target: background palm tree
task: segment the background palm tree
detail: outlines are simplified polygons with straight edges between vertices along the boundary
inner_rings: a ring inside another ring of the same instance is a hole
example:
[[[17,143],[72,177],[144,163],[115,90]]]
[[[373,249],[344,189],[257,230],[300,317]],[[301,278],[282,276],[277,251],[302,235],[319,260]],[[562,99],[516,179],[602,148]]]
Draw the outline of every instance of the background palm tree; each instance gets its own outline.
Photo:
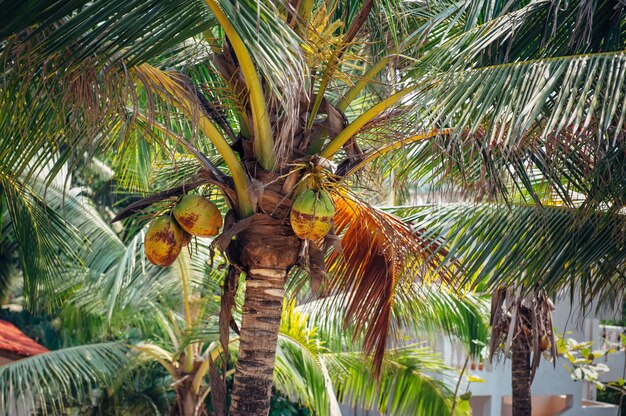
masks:
[[[330,293],[349,293],[342,301],[357,332],[364,331],[364,351],[374,351],[374,364],[380,371],[390,329],[394,326],[393,306],[416,277],[449,281],[459,269],[456,263],[441,262],[455,254],[421,228],[416,232],[384,211],[374,209],[342,189],[350,177],[372,159],[416,143],[407,164],[393,169],[395,179],[415,178],[472,192],[480,199],[528,202],[538,207],[555,200],[574,210],[574,191],[585,195],[584,214],[602,207],[616,213],[623,205],[624,96],[624,4],[616,1],[559,3],[550,1],[478,2],[318,2],[198,1],[168,2],[73,2],[62,5],[44,0],[7,7],[1,23],[4,82],[2,92],[2,173],[20,196],[25,194],[24,182],[46,161],[56,160],[51,172],[99,149],[115,149],[127,181],[142,186],[147,160],[161,152],[172,154],[183,149],[199,161],[182,177],[187,184],[212,183],[220,189],[232,211],[221,247],[248,278],[232,413],[254,414],[267,412],[285,279],[294,264],[320,266],[319,248],[296,239],[286,221],[293,189],[304,175],[312,173],[334,193],[338,211],[336,231],[345,249],[330,256],[326,268],[332,273],[325,286]],[[573,270],[560,268],[547,278],[530,274],[527,280],[559,288]],[[135,211],[184,190],[175,188],[133,205]],[[499,261],[479,263],[482,276],[488,276]],[[223,159],[231,177],[227,177],[210,157]],[[339,164],[334,174],[323,160],[335,158]],[[587,266],[608,253],[598,252],[595,258],[585,257]],[[520,275],[497,275],[499,280],[512,280]],[[230,320],[225,310],[222,328]]]
[[[540,211],[535,206],[524,204],[513,204],[509,206],[466,204],[456,204],[447,206],[419,206],[402,208],[401,212],[408,220],[447,240],[446,246],[456,262],[463,266],[464,278],[483,288],[494,288],[492,297],[490,355],[502,353],[512,358],[514,408],[523,415],[530,412],[530,387],[543,352],[552,358],[554,365],[557,357],[555,335],[551,321],[551,312],[554,307],[546,292],[556,294],[559,289],[569,289],[571,296],[581,295],[580,304],[584,307],[591,300],[613,302],[618,294],[604,288],[611,281],[617,289],[622,283],[622,271],[625,263],[623,233],[626,219],[623,215],[609,212],[579,213],[579,209],[544,204]]]

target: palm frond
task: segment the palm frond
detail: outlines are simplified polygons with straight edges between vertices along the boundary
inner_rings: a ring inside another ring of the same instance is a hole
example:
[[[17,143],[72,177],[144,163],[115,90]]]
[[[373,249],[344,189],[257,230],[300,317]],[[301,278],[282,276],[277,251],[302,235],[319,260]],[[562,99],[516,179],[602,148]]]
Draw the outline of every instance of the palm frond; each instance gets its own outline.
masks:
[[[455,127],[458,136],[451,140],[441,140],[434,146],[423,146],[418,158],[407,170],[414,169],[419,162],[421,172],[435,178],[452,177],[455,183],[480,191],[510,197],[510,188],[521,187],[538,203],[539,197],[533,194],[531,183],[538,175],[559,192],[562,199],[569,200],[564,183],[570,182],[582,193],[597,160],[623,146],[626,129],[624,122],[624,69],[625,27],[621,18],[624,6],[611,1],[596,2],[592,8],[587,0],[575,1],[558,6],[549,1],[530,2],[520,1],[502,2],[485,0],[474,2],[436,2],[430,7],[415,11],[416,23],[415,42],[424,42],[407,76],[420,83],[422,93],[418,95],[416,121],[435,127]],[[441,153],[449,156],[442,160]]]
[[[488,300],[483,296],[467,293],[451,293],[447,288],[437,288],[415,282],[396,295],[392,312],[392,322],[396,337],[403,341],[408,339],[422,341],[436,342],[442,336],[461,341],[468,354],[474,357],[478,356],[483,346],[487,344],[489,335],[488,312]],[[331,350],[357,352],[361,349],[363,334],[355,334],[352,326],[344,326],[345,311],[334,306],[338,301],[330,297],[303,304],[299,308],[308,314],[310,322],[317,328],[317,336]]]
[[[152,312],[160,303],[176,309],[182,304],[181,272],[179,267],[160,268],[146,261],[143,244],[145,227],[132,238],[122,252],[111,258],[112,264],[106,271],[96,274],[94,269],[89,278],[81,288],[74,293],[70,301],[89,313],[106,316],[110,320],[119,315],[121,319],[128,319],[126,316]],[[209,250],[208,243],[199,240],[190,245],[188,251],[181,253],[178,261],[183,261],[183,266],[194,292],[210,290],[209,295],[213,295],[216,290],[216,276],[208,272]]]
[[[397,298],[396,305],[394,309],[394,319],[398,321],[401,328],[409,329],[408,337],[423,335],[435,340],[443,335],[460,342],[471,357],[479,357],[481,351],[488,342],[490,335],[490,328],[488,320],[488,299],[478,294],[458,292],[454,289],[425,287],[415,284],[408,291]]]
[[[322,355],[326,350],[317,337],[316,330],[308,325],[308,317],[294,309],[294,302],[285,305],[282,316],[279,335],[274,376],[274,386],[288,396],[314,410],[316,414],[323,415],[329,414],[333,416],[340,414],[336,397]]]
[[[38,292],[51,305],[66,299],[67,293],[71,293],[77,286],[81,285],[88,273],[98,276],[110,270],[126,248],[116,234],[102,218],[90,200],[81,194],[82,189],[75,188],[64,191],[53,186],[48,187],[41,181],[36,181],[34,187],[30,189],[28,199],[21,201],[29,209],[20,213],[12,222],[19,220],[16,230],[20,250],[29,250],[24,268],[32,276],[25,274],[26,279],[32,278],[44,286]],[[44,267],[31,270],[27,259],[42,256],[38,263]],[[38,202],[39,194],[44,195],[45,199]],[[41,214],[46,216],[45,222],[38,224],[42,221]],[[38,211],[44,210],[43,214]]]
[[[471,134],[484,126],[489,126],[486,131],[485,143],[492,147],[505,147],[509,153],[515,153],[525,146],[539,146],[540,142],[533,143],[530,133],[536,133],[542,141],[551,138],[562,141],[564,150],[580,148],[572,140],[566,141],[568,132],[577,136],[592,135],[605,146],[608,142],[608,137],[622,137],[625,128],[623,108],[626,94],[623,80],[625,75],[626,57],[623,53],[611,53],[561,57],[549,59],[491,66],[462,73],[451,72],[436,80],[423,98],[426,103],[436,103],[432,110],[432,122],[436,124],[453,125],[460,131],[468,128]],[[557,142],[554,151],[560,150]]]
[[[538,285],[552,293],[561,288],[570,287],[587,302],[607,290],[617,290],[622,286],[626,253],[624,237],[626,222],[624,215],[606,212],[595,212],[582,215],[576,209],[547,206],[540,210],[533,206],[523,205],[504,206],[498,205],[455,204],[441,207],[425,206],[416,208],[412,216],[405,217],[418,228],[428,230],[426,237],[446,240],[444,246],[449,251],[445,260],[455,259],[461,266],[458,272],[464,281],[473,281],[475,285],[482,284],[494,288],[500,285],[513,285],[524,282],[527,289]]]
[[[18,249],[14,238],[13,238],[9,216],[3,196],[3,190],[0,186],[0,299],[6,299],[13,281],[17,274],[18,256]]]
[[[431,274],[437,265],[437,259],[442,255],[441,248],[434,240],[430,240],[413,231],[399,219],[392,215],[379,210],[347,193],[335,196],[336,212],[334,221],[336,234],[340,236],[342,252],[335,251],[329,256],[327,269],[331,277],[328,284],[330,290],[345,293],[345,297],[338,298],[338,307],[346,309],[346,321],[354,323],[356,332],[364,331],[363,349],[368,353],[374,351],[375,365],[380,365],[387,342],[396,293],[403,290],[404,285],[415,280],[430,281],[434,279],[447,279],[447,270],[439,268],[440,274]]]
[[[423,55],[415,67],[417,73],[422,73],[429,67],[456,72],[463,69],[486,67],[494,65],[562,56],[619,51],[624,49],[624,28],[620,18],[624,6],[611,1],[599,1],[591,8],[589,0],[580,0],[557,5],[550,1],[515,1],[503,2],[487,0],[471,2],[460,2],[442,1],[416,12],[417,21],[414,34],[409,38],[411,42],[421,41],[425,43],[420,50]]]
[[[25,295],[29,301],[41,300],[40,294],[46,292],[53,293],[57,282],[56,278],[71,269],[80,268],[81,259],[79,255],[82,240],[78,229],[67,223],[59,213],[52,209],[38,194],[33,188],[18,180],[10,178],[4,178],[1,183],[4,199],[10,219],[14,238],[17,244],[24,280]]]
[[[0,414],[7,415],[22,411],[35,411],[42,414],[61,414],[65,408],[78,403],[83,404],[91,402],[91,390],[111,385],[116,376],[128,365],[132,355],[127,347],[118,343],[102,343],[64,349],[26,358],[4,366],[0,367]]]
[[[378,379],[371,367],[363,357],[359,348],[361,344],[339,330],[332,335],[327,331],[329,321],[340,322],[334,315],[342,315],[334,309],[315,307],[309,323],[310,305],[293,310],[290,304],[283,313],[275,374],[275,386],[289,395],[300,399],[319,414],[340,415],[337,400],[352,407],[396,414],[443,414],[450,409],[452,395],[445,382],[448,369],[437,355],[427,348],[411,346],[386,351]],[[322,303],[331,304],[326,299]]]
[[[132,64],[156,57],[178,44],[210,27],[211,15],[195,0],[187,0],[174,4],[164,0],[136,1],[117,1],[111,2],[99,0],[89,2],[81,0],[62,2],[47,0],[34,0],[11,5],[1,19],[3,29],[0,35],[2,39],[19,35],[21,41],[46,32],[46,40],[36,47],[47,57],[62,54],[68,49],[73,49],[72,55],[66,58],[66,66],[73,67],[97,57],[98,65],[106,65],[110,59],[123,58]]]
[[[537,203],[540,199],[535,192],[535,186],[540,180],[555,190],[564,201],[571,202],[570,190],[586,193],[601,163],[620,151],[626,137],[625,111],[626,95],[623,79],[626,73],[626,58],[622,52],[584,56],[576,56],[502,65],[446,75],[429,91],[424,102],[436,102],[431,119],[434,123],[456,126],[457,135],[418,147],[410,156],[411,162],[403,168],[411,174],[428,175],[436,181],[446,180],[459,186],[511,198],[518,190],[531,195]],[[441,158],[442,153],[449,157]]]
[[[387,153],[392,152],[410,145],[434,138],[440,135],[446,135],[452,132],[452,129],[448,129],[438,130],[437,129],[427,132],[422,132],[406,139],[402,139],[384,144],[383,146],[370,150],[354,161],[348,159],[338,166],[337,170],[337,174],[343,177],[347,177],[357,172],[371,162],[381,157],[384,157]]]
[[[36,27],[16,29],[21,35],[11,35],[2,45],[2,52],[7,58],[2,63],[5,80],[0,96],[3,111],[0,127],[5,138],[0,146],[3,154],[9,145],[16,147],[3,162],[17,175],[30,175],[53,158],[56,163],[49,177],[54,177],[68,159],[72,164],[82,159],[84,153],[90,155],[100,149],[117,148],[123,156],[131,146],[136,152],[142,146],[136,146],[134,140],[144,138],[145,134],[137,134],[136,120],[127,114],[126,107],[154,107],[154,98],[146,95],[145,88],[132,71],[133,65],[143,62],[149,57],[160,59],[166,50],[215,24],[207,10],[194,1],[174,5],[167,2],[85,2],[71,2],[63,4],[42,1],[22,3],[11,9],[14,25],[21,20],[30,21],[29,12],[38,5],[48,4],[47,14],[41,15],[41,21],[31,23]],[[151,153],[144,147],[142,154],[133,154],[144,167],[149,164]],[[27,135],[29,140],[18,140]],[[60,72],[54,68],[66,68]]]
[[[60,64],[58,55],[45,63],[51,67],[39,65],[29,66],[39,58],[31,49],[32,44],[14,46],[19,50],[6,49],[5,54],[14,58],[2,62],[6,82],[0,90],[0,104],[3,109],[0,119],[0,128],[3,138],[0,144],[2,155],[2,169],[11,172],[13,176],[29,180],[40,175],[43,168],[47,170],[47,179],[51,181],[66,168],[69,160],[72,165],[84,159],[84,153],[91,154],[101,145],[103,137],[115,136],[120,126],[120,111],[136,92],[124,82],[125,76],[113,69],[100,73],[91,66],[89,71],[84,68],[79,70],[55,71],[52,67]],[[104,94],[108,100],[99,100]]]
[[[325,358],[328,363],[331,376],[335,385],[339,388],[338,397],[340,401],[354,408],[372,409],[382,413],[397,414],[417,414],[430,415],[450,413],[452,404],[452,392],[441,378],[447,369],[437,354],[433,353],[429,349],[416,346],[409,346],[388,351],[383,359],[379,382],[373,382],[374,375],[368,365],[358,353],[325,354]],[[440,378],[436,378],[433,374],[439,374]]]
[[[608,207],[611,211],[616,212],[620,211],[626,204],[626,164],[624,158],[626,154],[626,144],[621,144],[610,148],[605,151],[601,151],[594,161],[591,171],[587,176],[586,186],[576,183],[576,188],[585,189],[586,200],[584,205],[586,209],[604,209]],[[583,155],[579,158],[572,158],[572,167],[575,168],[579,164],[586,166],[588,163]],[[582,171],[589,170],[582,167]]]
[[[300,103],[305,93],[305,80],[308,74],[298,35],[285,23],[285,18],[273,2],[247,0],[239,2],[235,5],[227,1],[221,1],[220,4],[237,33],[247,47],[269,86],[267,100],[270,104],[267,108],[274,108],[282,110],[275,116],[281,118],[282,130],[274,132],[275,141],[273,151],[278,160],[282,160],[291,153],[293,147],[292,138],[297,125]],[[267,122],[268,114],[259,114],[259,121]]]

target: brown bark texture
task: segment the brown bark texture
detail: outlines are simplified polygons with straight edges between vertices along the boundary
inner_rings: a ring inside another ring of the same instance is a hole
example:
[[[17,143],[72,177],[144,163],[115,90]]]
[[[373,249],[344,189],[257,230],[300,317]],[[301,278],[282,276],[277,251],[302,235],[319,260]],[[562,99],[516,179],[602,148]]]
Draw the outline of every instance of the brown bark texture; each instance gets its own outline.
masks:
[[[243,309],[239,350],[231,399],[230,416],[248,416],[265,415],[269,413],[276,348],[284,295],[284,286],[288,270],[297,260],[300,244],[287,222],[264,214],[256,214],[249,227],[237,237],[239,259],[247,275],[245,299]]]
[[[531,386],[532,382],[531,371],[531,348],[529,336],[521,331],[514,337],[511,350],[512,352],[512,416],[531,416],[532,409],[531,396]]]

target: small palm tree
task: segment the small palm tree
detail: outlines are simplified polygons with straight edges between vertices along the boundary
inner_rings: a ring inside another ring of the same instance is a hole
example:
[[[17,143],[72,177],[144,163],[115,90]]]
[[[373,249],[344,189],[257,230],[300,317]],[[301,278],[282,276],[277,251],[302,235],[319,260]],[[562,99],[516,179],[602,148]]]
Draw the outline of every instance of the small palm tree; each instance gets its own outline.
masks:
[[[581,216],[580,209],[545,203],[541,210],[529,204],[514,204],[507,206],[492,204],[454,204],[447,206],[404,207],[401,213],[418,227],[426,229],[431,233],[446,239],[446,247],[461,267],[464,278],[483,288],[492,288],[490,357],[502,353],[512,359],[513,406],[516,414],[530,414],[531,406],[530,387],[542,355],[551,357],[555,366],[557,355],[555,337],[551,315],[554,306],[546,293],[556,293],[559,289],[569,289],[571,294],[580,294],[579,304],[584,306],[593,300],[612,299],[614,289],[621,290],[622,281],[618,278],[623,272],[625,263],[623,231],[626,226],[626,219],[623,214],[608,212],[587,213]]]
[[[397,179],[416,176],[436,184],[444,182],[491,200],[504,196],[509,202],[519,198],[539,205],[554,194],[572,208],[572,189],[589,197],[586,209],[594,209],[609,201],[612,209],[623,207],[624,93],[624,3],[576,1],[563,5],[552,1],[475,2],[317,1],[250,1],[185,0],[174,4],[163,0],[111,2],[100,1],[67,3],[25,2],[11,8],[1,17],[3,66],[1,130],[3,180],[17,187],[45,161],[58,157],[55,168],[99,149],[113,149],[128,167],[145,167],[145,156],[183,151],[196,156],[201,172],[185,178],[184,183],[132,206],[141,211],[157,200],[187,191],[191,185],[212,184],[219,188],[231,211],[220,247],[234,267],[247,275],[239,353],[231,409],[232,414],[267,414],[285,282],[295,264],[333,272],[324,286],[329,293],[348,293],[343,302],[348,320],[364,333],[364,350],[373,353],[375,368],[381,369],[389,331],[394,325],[393,308],[401,289],[416,279],[449,281],[458,268],[441,261],[449,257],[438,238],[429,238],[389,214],[368,205],[346,190],[351,176],[377,157],[415,144],[410,163],[391,169]],[[296,186],[308,177],[333,193],[338,210],[334,228],[344,251],[333,253],[322,268],[322,249],[295,237],[287,219]],[[566,273],[557,273],[550,282],[561,282]],[[224,310],[222,328],[228,324],[229,311]],[[225,174],[213,157],[222,161],[230,176]]]

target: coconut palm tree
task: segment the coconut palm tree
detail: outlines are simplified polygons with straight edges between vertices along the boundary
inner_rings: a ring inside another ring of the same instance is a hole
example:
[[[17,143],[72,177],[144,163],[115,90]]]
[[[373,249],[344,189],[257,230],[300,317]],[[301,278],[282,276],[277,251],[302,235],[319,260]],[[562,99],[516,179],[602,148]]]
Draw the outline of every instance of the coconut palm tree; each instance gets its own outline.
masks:
[[[122,280],[116,293],[103,289],[110,285],[110,279],[105,276],[77,288],[65,307],[73,307],[97,317],[106,316],[109,304],[114,304],[108,333],[140,328],[145,337],[133,341],[113,340],[70,347],[26,359],[0,368],[0,407],[5,412],[34,409],[44,414],[57,414],[68,408],[90,408],[102,406],[102,401],[116,403],[116,409],[151,415],[157,407],[147,394],[129,395],[128,390],[141,392],[139,385],[149,387],[160,384],[176,393],[172,408],[176,414],[206,414],[207,401],[214,413],[224,412],[226,386],[218,373],[218,365],[226,378],[234,373],[233,365],[223,353],[218,323],[219,303],[217,296],[224,273],[214,269],[208,273],[205,267],[207,255],[181,256],[177,273],[147,265],[140,267],[144,257],[141,247],[131,241],[112,274]],[[341,319],[329,313],[331,308],[307,306],[315,315],[315,322],[325,323],[318,328],[308,322],[307,314],[295,309],[293,301],[283,309],[274,378],[274,388],[318,414],[338,414],[339,402],[361,408],[392,412],[433,414],[450,412],[455,399],[452,394],[450,375],[438,356],[425,346],[410,345],[387,351],[384,358],[379,387],[371,384],[372,370],[362,358],[358,341],[347,331],[341,329]],[[475,340],[486,341],[485,303],[469,295],[461,300],[441,291],[422,291],[417,295],[418,305],[396,304],[396,314],[413,325],[409,327],[423,335],[445,332],[461,339],[471,352]],[[182,297],[166,298],[177,283],[182,284]],[[239,337],[233,337],[227,347],[236,356]],[[71,217],[86,229],[85,215]],[[238,295],[236,311],[240,315],[242,297]],[[68,205],[75,205],[74,197],[68,195]],[[98,228],[107,224],[95,222],[91,227]],[[208,246],[200,245],[201,252],[208,253]],[[129,267],[131,257],[137,263],[137,267]],[[145,380],[145,372],[158,379]],[[152,370],[154,363],[161,367],[161,372]],[[146,285],[146,279],[153,280],[156,284]],[[116,238],[111,233],[103,240]],[[71,400],[67,395],[67,391],[73,391]],[[107,248],[100,239],[100,248]]]
[[[593,301],[610,300],[623,290],[623,272],[626,262],[624,257],[626,217],[622,214],[604,211],[580,214],[580,209],[544,204],[541,210],[529,204],[512,204],[508,206],[492,204],[452,204],[445,206],[426,205],[402,208],[400,214],[420,228],[428,229],[429,233],[446,239],[449,252],[463,269],[463,277],[484,288],[492,288],[490,356],[501,353],[512,359],[512,378],[513,408],[516,414],[531,414],[530,386],[543,355],[548,355],[556,366],[557,351],[551,316],[554,306],[546,293],[555,293],[559,289],[569,289],[571,295],[580,293],[580,303],[583,307]]]
[[[46,189],[45,208],[66,222],[60,224],[70,231],[80,230],[87,242],[69,240],[73,251],[82,255],[80,264],[61,269],[51,286],[57,289],[46,293],[48,302],[33,301],[33,305],[58,306],[64,332],[90,334],[57,351],[23,360],[0,369],[0,407],[9,413],[17,409],[36,409],[45,414],[57,414],[69,408],[90,409],[110,403],[121,411],[151,414],[156,407],[168,412],[168,399],[159,404],[151,390],[173,390],[175,399],[171,409],[178,414],[205,414],[207,402],[214,413],[224,412],[226,385],[218,370],[228,378],[235,372],[229,357],[236,357],[239,337],[234,335],[225,347],[230,354],[224,354],[218,323],[220,282],[224,280],[225,271],[217,268],[208,269],[209,247],[204,240],[195,241],[189,254],[183,252],[174,268],[158,268],[146,262],[141,243],[145,230],[141,230],[124,244],[101,217],[81,188],[69,188],[64,192],[52,185]],[[374,374],[361,357],[361,341],[341,327],[342,316],[330,313],[333,309],[319,304],[305,307],[315,313],[313,323],[309,324],[306,313],[294,309],[294,303],[283,309],[273,387],[318,414],[336,414],[339,403],[397,413],[448,413],[455,400],[449,386],[454,384],[439,358],[425,346],[409,345],[387,351],[381,372],[381,385],[376,388],[368,382]],[[423,337],[444,332],[461,339],[472,355],[477,353],[473,340],[486,341],[485,303],[471,295],[458,299],[446,292],[414,288],[413,303],[396,303],[393,313],[406,322],[405,328]],[[236,299],[235,314],[240,323],[241,290]],[[89,324],[89,331],[70,315],[77,313]],[[172,168],[164,167],[165,172],[155,177],[171,177]],[[75,392],[69,400],[66,391]],[[51,289],[45,286],[37,293]]]
[[[393,307],[414,279],[450,281],[458,267],[442,261],[450,256],[438,238],[432,238],[348,192],[349,179],[375,158],[393,153],[411,156],[410,163],[392,169],[396,178],[415,177],[473,192],[484,199],[524,199],[540,207],[552,195],[573,208],[572,190],[589,197],[584,208],[619,208],[623,193],[624,105],[624,4],[616,1],[562,3],[549,1],[476,2],[320,1],[250,1],[184,0],[175,4],[165,1],[32,1],[6,5],[2,20],[3,85],[2,96],[3,177],[18,185],[44,162],[57,158],[53,173],[66,162],[101,149],[112,149],[133,168],[141,167],[153,155],[184,151],[196,157],[198,170],[178,184],[136,203],[118,219],[201,184],[213,184],[220,190],[230,209],[222,238],[217,243],[237,272],[246,274],[246,292],[231,414],[267,414],[286,278],[295,265],[308,269],[326,293],[348,293],[340,303],[357,332],[364,332],[363,348],[373,353],[374,365],[380,372],[390,330],[394,325]],[[342,244],[330,233],[323,246],[297,238],[288,221],[294,190],[311,183],[319,190],[332,193],[336,206],[334,233]],[[225,290],[222,328],[230,321],[231,290]],[[568,272],[560,269],[551,279],[562,284]],[[211,157],[222,159],[228,173],[218,167]],[[336,248],[324,264],[324,252]]]

